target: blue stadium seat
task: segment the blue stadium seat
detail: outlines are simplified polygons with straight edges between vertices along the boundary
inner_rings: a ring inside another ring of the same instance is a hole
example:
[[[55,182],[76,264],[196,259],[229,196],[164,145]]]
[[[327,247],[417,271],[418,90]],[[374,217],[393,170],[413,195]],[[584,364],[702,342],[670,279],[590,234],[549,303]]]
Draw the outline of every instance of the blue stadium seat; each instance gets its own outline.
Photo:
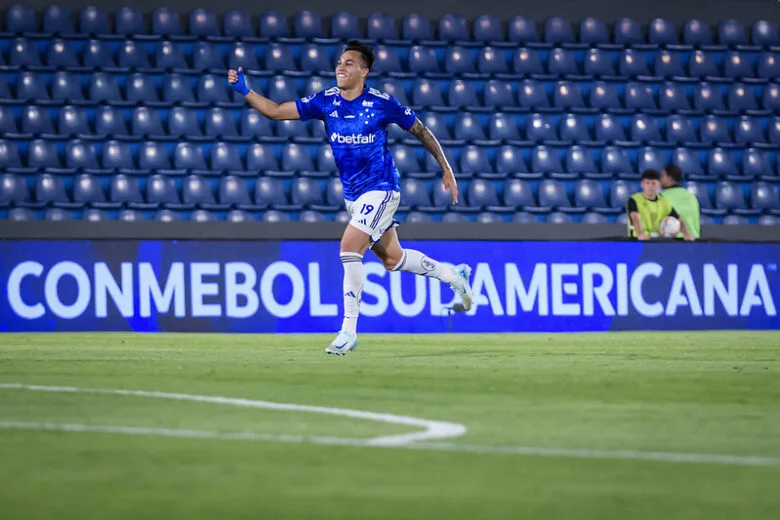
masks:
[[[631,173],[634,171],[625,148],[614,146],[607,146],[602,151],[602,166],[601,171],[605,173],[616,174],[622,174]]]
[[[470,207],[480,207],[485,208],[486,206],[495,207],[500,205],[495,185],[493,182],[482,179],[475,179],[469,183],[467,190],[467,198]]]
[[[10,65],[26,67],[41,65],[40,57],[38,51],[33,42],[25,38],[16,38],[11,44],[8,55],[8,60]]]
[[[768,128],[768,142],[776,145],[780,144],[780,117],[776,117],[769,121]]]
[[[653,110],[657,108],[651,87],[647,84],[643,83],[632,83],[627,84],[625,88],[625,106],[630,109],[637,110]]]
[[[397,145],[391,149],[392,156],[396,167],[400,173],[416,172],[420,172],[421,170],[417,156],[413,148],[403,145]]]
[[[99,180],[91,175],[85,173],[76,176],[73,181],[73,202],[86,204],[101,203],[106,203],[106,197]]]
[[[30,194],[25,181],[21,176],[9,173],[4,173],[0,178],[0,205],[11,203],[19,203],[28,202],[30,199]]]
[[[43,9],[42,18],[42,32],[61,35],[71,35],[75,33],[72,16],[69,10],[63,7],[54,5],[49,5]]]
[[[116,66],[108,43],[101,40],[91,40],[84,48],[82,56],[82,62],[85,67],[94,68],[112,67]]]
[[[715,148],[708,153],[708,173],[710,176],[721,177],[736,175],[738,174],[737,164],[733,156],[725,150],[721,148]]]
[[[712,30],[708,24],[700,20],[692,19],[685,23],[683,27],[683,43],[689,45],[700,46],[713,45],[713,39]]]
[[[205,159],[202,147],[194,143],[184,142],[179,142],[174,149],[173,160],[174,168],[181,170],[206,170],[207,168]]]
[[[136,68],[151,68],[149,57],[141,44],[132,40],[127,40],[118,48],[116,62],[119,67]]]
[[[248,206],[252,205],[247,184],[241,178],[231,175],[227,175],[220,179],[218,195],[219,204],[230,206]]]
[[[319,14],[310,10],[305,10],[297,13],[294,19],[294,28],[295,36],[302,38],[321,38],[325,36],[323,30],[323,23]]]
[[[291,143],[285,146],[282,151],[281,166],[284,171],[311,171],[315,170],[314,164],[307,148],[303,145]]]
[[[711,52],[706,52],[701,50],[697,50],[690,56],[688,64],[690,76],[702,78],[711,77],[720,77],[721,75],[716,59],[715,53]]]
[[[603,110],[616,109],[620,109],[622,105],[618,97],[617,89],[613,84],[600,81],[594,83],[590,90],[589,103],[591,107]]]
[[[726,54],[724,61],[724,75],[727,77],[742,78],[755,76],[755,73],[749,59],[738,52],[733,51]]]
[[[80,32],[85,34],[106,35],[112,32],[110,26],[107,13],[102,7],[85,7],[81,12],[79,19]]]
[[[215,107],[208,110],[204,116],[205,122],[205,135],[213,137],[217,136],[221,138],[226,137],[233,137],[238,135],[238,131],[234,120],[231,111],[219,107]]]
[[[480,123],[480,120],[471,113],[465,112],[455,116],[453,123],[453,132],[455,139],[463,139],[468,141],[481,140],[487,139]]]
[[[607,142],[622,141],[627,140],[625,131],[619,119],[612,115],[604,114],[595,118],[594,125],[595,137],[597,141]]]
[[[645,54],[640,51],[638,52],[631,49],[627,49],[620,55],[618,67],[620,75],[633,77],[645,75],[649,75],[649,70],[647,60]]]
[[[317,152],[317,170],[321,172],[337,172],[338,168],[336,164],[332,149],[329,145],[321,145]]]
[[[525,211],[521,211],[514,214],[512,218],[512,222],[517,223],[534,223],[538,222],[537,218],[533,215]]]
[[[688,191],[695,196],[702,210],[710,210],[713,208],[711,199],[709,195],[705,184],[694,181],[688,181],[685,185],[687,191]]]
[[[27,33],[36,33],[40,31],[35,17],[35,10],[31,7],[19,4],[8,7],[6,14],[6,25],[8,32],[16,34]]]
[[[402,21],[402,38],[406,40],[413,40],[417,41],[424,40],[433,40],[433,31],[429,19],[418,14],[412,13],[404,17]]]
[[[247,148],[246,164],[247,171],[255,171],[262,172],[279,170],[279,165],[272,149],[267,145],[258,143],[254,143]]]
[[[241,210],[232,210],[227,213],[226,218],[227,222],[250,222],[255,220],[251,213],[247,211]]]
[[[102,72],[96,72],[90,77],[89,98],[92,102],[103,102],[122,101],[115,75]]]
[[[258,59],[255,47],[241,42],[237,42],[228,49],[227,60],[228,67],[235,69],[242,67],[246,70],[256,70],[260,68]]]
[[[382,78],[378,83],[378,89],[394,97],[402,104],[406,106],[411,105],[405,91],[404,84],[399,80],[391,78]]]
[[[146,184],[146,200],[149,203],[164,204],[180,204],[181,202],[173,178],[157,174],[148,177]]]
[[[414,84],[412,94],[412,103],[416,106],[440,106],[444,105],[442,93],[438,84],[425,79],[417,79]]]
[[[189,13],[188,33],[192,36],[201,37],[213,37],[221,35],[216,14],[212,11],[202,8],[198,8]]]
[[[180,103],[184,102],[189,103],[194,102],[195,98],[190,82],[182,75],[178,73],[167,74],[163,79],[163,99],[170,103]]]
[[[666,125],[666,140],[673,143],[692,142],[698,141],[695,131],[695,128],[692,120],[685,116],[673,114],[668,117]]]
[[[587,224],[595,224],[608,223],[609,221],[606,216],[600,213],[586,212],[583,216],[581,222]]]
[[[133,135],[156,136],[161,136],[165,134],[159,112],[146,106],[140,106],[133,110],[131,122],[131,130]]]
[[[318,72],[327,72],[333,70],[333,66],[325,48],[315,44],[311,44],[303,47],[301,51],[301,69],[305,71]]]
[[[159,100],[159,96],[155,87],[153,78],[148,75],[138,73],[127,76],[126,93],[125,100],[132,102],[154,102]]]
[[[704,173],[702,166],[695,152],[685,148],[677,148],[672,153],[672,163],[677,166],[688,175],[703,175]]]
[[[597,181],[585,179],[577,182],[574,187],[574,206],[582,208],[606,208],[607,205],[601,185]]]
[[[748,148],[742,155],[742,174],[746,177],[757,177],[771,174],[772,170],[771,162],[766,152],[752,148]]]
[[[153,34],[166,35],[179,35],[183,34],[180,20],[179,13],[171,9],[163,7],[153,10],[151,17],[151,26]]]
[[[662,141],[660,130],[657,119],[651,116],[642,114],[638,114],[633,116],[630,123],[631,140],[643,142]]]
[[[44,216],[45,220],[52,221],[65,221],[74,219],[71,213],[62,208],[55,207],[47,210]]]
[[[584,44],[595,45],[610,43],[610,37],[605,22],[599,19],[591,17],[587,17],[582,20],[580,24],[579,37],[579,41]]]
[[[295,120],[291,120],[289,121],[278,121],[276,124],[276,129],[277,135],[281,137],[296,138],[309,137],[308,128],[305,123]]]
[[[518,141],[522,139],[519,132],[516,118],[503,113],[496,113],[491,115],[488,124],[488,138],[492,140],[511,141]]]
[[[446,14],[440,18],[438,28],[438,39],[442,41],[452,42],[457,41],[468,41],[471,39],[469,29],[465,18],[452,14]]]
[[[718,116],[714,116],[710,115],[703,119],[700,126],[700,140],[705,143],[710,143],[719,142],[723,143],[727,142],[731,142],[731,138],[726,121],[722,118]]]
[[[615,67],[611,60],[609,55],[604,50],[596,48],[588,50],[585,55],[584,62],[584,73],[588,75],[601,76],[615,75],[616,73]]]
[[[656,17],[650,24],[648,28],[648,43],[661,46],[674,45],[679,44],[678,34],[674,22]]]
[[[246,12],[235,9],[224,14],[223,19],[223,32],[225,36],[235,38],[254,37],[255,33],[249,16]]]
[[[205,74],[200,77],[197,88],[197,97],[199,101],[204,102],[216,103],[221,102],[229,102],[228,93],[223,81],[218,81],[214,75],[210,74]]]
[[[265,11],[260,16],[259,32],[261,37],[270,38],[285,38],[291,36],[290,25],[285,15],[278,11]]]
[[[311,223],[316,222],[322,222],[327,220],[325,216],[322,212],[313,210],[305,210],[300,213],[298,217],[298,221]]]
[[[4,106],[0,106],[0,130],[3,134],[10,133],[18,133],[18,128],[16,119],[10,107]]]
[[[742,209],[747,209],[744,195],[740,187],[732,182],[723,181],[716,184],[715,189],[715,207],[719,209],[737,210]]]
[[[255,184],[255,203],[275,206],[280,206],[289,204],[284,187],[280,179],[268,177],[259,177]]]
[[[198,42],[194,44],[192,51],[192,67],[197,70],[206,70],[217,69],[221,70],[226,68],[224,59],[220,54],[219,49],[217,46],[208,42]]]
[[[17,78],[17,84],[16,99],[28,101],[37,100],[49,100],[49,94],[47,92],[43,75],[34,72],[22,71]]]
[[[748,45],[748,40],[745,28],[740,21],[733,20],[721,20],[718,26],[718,44],[729,46]]]
[[[760,121],[758,119],[747,116],[741,116],[735,125],[734,139],[736,143],[765,143],[766,141],[762,130]]]
[[[158,45],[155,55],[155,67],[167,70],[176,69],[185,69],[189,68],[183,50],[177,42],[163,41]],[[256,60],[251,64],[256,68]]]
[[[398,39],[398,29],[395,20],[391,15],[383,13],[372,13],[367,20],[367,37],[370,39],[382,40],[393,39]]]
[[[558,155],[554,149],[546,146],[536,146],[532,153],[532,171],[540,173],[555,173],[564,171]]]
[[[0,139],[0,168],[6,169],[13,168],[21,168],[22,164],[18,148],[15,142],[2,139]]]
[[[567,208],[571,207],[571,204],[567,194],[565,186],[562,181],[546,179],[540,182],[538,190],[539,194],[539,203],[543,206],[551,206],[557,208]]]
[[[405,221],[410,223],[425,222],[432,222],[431,216],[425,213],[422,213],[418,211],[412,211],[407,214]]]
[[[770,214],[760,216],[756,222],[761,225],[772,225],[770,226],[780,225],[780,218]],[[20,209],[22,208],[17,208]]]
[[[212,192],[209,181],[198,175],[189,175],[182,180],[182,203],[190,205],[215,205],[216,201]]]
[[[98,169],[99,167],[94,146],[89,142],[77,139],[69,142],[66,147],[65,154],[65,163],[67,168],[73,168],[81,170],[88,169]]]
[[[724,217],[723,222],[724,225],[745,225],[750,223],[748,219],[744,216],[740,215],[729,214]]]
[[[243,164],[239,150],[232,143],[218,142],[211,147],[210,157],[211,156],[210,162],[211,170],[225,172],[223,171],[244,170]]]
[[[496,155],[496,172],[501,173],[523,173],[528,172],[528,169],[524,159],[522,153],[519,149],[509,145],[505,145],[500,148]]]
[[[581,174],[597,172],[599,171],[591,150],[587,148],[578,145],[570,147],[566,154],[566,171],[570,173],[577,173]]]
[[[28,106],[22,109],[21,118],[21,123],[20,128],[23,133],[42,134],[54,134],[53,122],[47,109],[32,105],[34,106]]]
[[[577,83],[568,81],[561,81],[556,84],[554,91],[554,106],[562,108],[571,109],[584,108],[585,104],[581,89]]]
[[[434,158],[431,154],[428,153],[424,155],[423,167],[424,165],[423,172],[441,172],[441,168]],[[451,149],[448,147],[444,149],[444,153],[447,160],[450,165],[458,164]]]
[[[627,200],[633,195],[639,191],[637,186],[633,183],[623,180],[616,180],[611,183],[610,188],[609,200],[612,208],[626,208]]]
[[[760,55],[757,62],[757,77],[764,78],[776,79],[780,78],[780,54],[776,53],[769,53],[765,52]]]
[[[657,54],[654,64],[654,75],[669,78],[676,76],[681,77],[687,76],[682,61],[680,53],[664,50]]]
[[[440,72],[440,66],[433,48],[421,46],[415,46],[410,49],[409,56],[408,67],[411,72],[422,73],[433,73]]]
[[[508,23],[508,39],[510,42],[523,44],[532,43],[537,43],[540,41],[535,21],[529,18],[521,16],[515,16],[510,19]]]
[[[144,200],[141,194],[139,183],[136,177],[120,174],[118,174],[111,177],[109,188],[109,199],[115,203],[134,203],[143,204]]]
[[[44,173],[37,176],[35,186],[35,197],[37,202],[52,203],[68,203],[70,200],[67,194],[63,178],[59,176],[46,173]]]
[[[550,101],[545,91],[544,85],[533,80],[524,80],[518,88],[518,99],[520,106],[533,108],[537,109],[550,107]]]
[[[765,210],[772,210],[774,215],[780,215],[780,196],[777,185],[773,183],[762,182],[761,181],[751,185],[751,195],[750,200],[752,209]]]
[[[74,47],[68,40],[55,39],[50,42],[47,55],[47,63],[49,67],[79,67],[80,65],[79,60]]]
[[[66,71],[58,71],[52,76],[51,98],[59,101],[76,102],[84,100],[84,94],[79,81],[78,77],[71,73]]]
[[[510,207],[535,207],[536,204],[531,186],[525,181],[517,179],[510,179],[505,184],[503,192],[503,201],[505,206]]]
[[[640,45],[645,43],[640,24],[637,21],[630,18],[621,18],[615,23],[614,30],[614,42],[619,45],[625,46]]]
[[[486,152],[484,148],[476,146],[468,145],[462,150],[460,158],[460,172],[467,173],[492,173],[493,169],[491,165]]]
[[[586,120],[581,116],[574,114],[567,114],[561,119],[560,126],[560,139],[568,141],[588,141],[592,140],[590,134]]]
[[[507,61],[504,53],[492,47],[485,47],[479,51],[477,62],[477,68],[480,73],[487,74],[504,74],[509,72]]]
[[[574,34],[570,23],[567,19],[557,16],[546,19],[544,26],[544,42],[555,44],[555,45],[576,43],[575,42]]]
[[[580,74],[573,51],[567,49],[557,48],[550,53],[548,60],[548,71],[550,74],[563,75],[575,75]]]
[[[762,105],[765,110],[770,110],[776,113],[780,110],[780,85],[776,84],[771,84],[766,86],[763,97],[762,101]]]
[[[505,37],[501,22],[498,18],[488,15],[480,15],[475,18],[473,26],[474,34],[474,40],[484,42],[503,42]]]
[[[753,90],[750,86],[738,83],[730,86],[728,94],[728,106],[730,110],[734,110],[742,112],[748,110],[758,110],[758,104]]]
[[[285,211],[269,210],[263,214],[262,219],[265,222],[287,222],[291,220],[290,214]]]
[[[180,214],[172,210],[168,209],[161,209],[156,212],[154,216],[154,220],[161,222],[172,222],[177,221],[182,219]]]
[[[323,205],[325,201],[323,190],[319,183],[315,180],[310,178],[294,178],[291,187],[291,204],[307,206],[318,205]]]
[[[513,92],[511,84],[507,82],[498,80],[490,80],[485,84],[484,97],[484,105],[488,107],[512,107],[516,105],[516,101]]]
[[[344,206],[343,186],[339,178],[335,177],[330,180],[327,185],[326,190],[326,204],[334,206]]]
[[[759,46],[763,47],[780,46],[780,30],[777,24],[766,20],[759,20],[754,23],[751,31],[753,44]]]
[[[544,74],[544,69],[539,52],[535,50],[526,48],[521,48],[515,52],[513,60],[513,69],[516,74],[529,75]]]
[[[108,106],[101,106],[96,110],[95,117],[95,130],[96,134],[100,135],[123,136],[128,135],[128,130],[126,122],[121,112],[116,108]]]
[[[170,169],[171,165],[167,150],[162,144],[152,141],[140,143],[137,154],[139,168],[147,170]]]
[[[457,74],[464,74],[475,73],[476,71],[474,60],[471,52],[460,46],[451,46],[446,49],[445,56],[444,67],[446,72]]]
[[[659,106],[662,110],[671,111],[679,111],[690,110],[690,103],[683,84],[667,82],[659,91]]]
[[[557,133],[557,131],[550,117],[543,114],[531,113],[526,120],[526,137],[530,140],[538,143],[544,141],[555,141],[559,139]]]
[[[395,47],[393,47],[382,45],[375,46],[375,62],[372,71],[384,74],[385,73],[396,73],[403,72],[403,68],[400,57]]]
[[[263,116],[253,109],[245,109],[241,115],[239,126],[241,136],[254,138],[261,137],[268,137],[273,136],[273,131],[270,120]]]
[[[104,143],[101,156],[101,161],[103,168],[116,169],[134,169],[135,167],[133,156],[128,143],[112,140]]]
[[[403,179],[401,182],[401,199],[405,205],[413,207],[426,206],[431,206],[431,198],[425,185],[424,182],[418,179]]]
[[[645,147],[640,149],[637,155],[637,171],[641,173],[648,169],[652,169],[661,172],[668,162],[666,157],[662,151],[656,148],[649,147]]]

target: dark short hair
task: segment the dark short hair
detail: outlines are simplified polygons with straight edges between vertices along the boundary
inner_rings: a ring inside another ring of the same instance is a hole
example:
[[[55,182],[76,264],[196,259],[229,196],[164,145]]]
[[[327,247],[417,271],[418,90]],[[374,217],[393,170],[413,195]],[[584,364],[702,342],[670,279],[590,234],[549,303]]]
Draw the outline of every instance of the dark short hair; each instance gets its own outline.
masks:
[[[681,169],[677,165],[669,164],[664,167],[664,172],[677,183],[680,183],[682,180],[683,174]]]
[[[361,54],[364,67],[370,70],[373,66],[375,58],[374,57],[374,51],[372,47],[364,43],[357,40],[350,40],[347,44],[342,53],[349,51],[355,51]]]
[[[657,170],[649,169],[647,170],[646,170],[642,173],[641,180],[660,180],[660,174]]]

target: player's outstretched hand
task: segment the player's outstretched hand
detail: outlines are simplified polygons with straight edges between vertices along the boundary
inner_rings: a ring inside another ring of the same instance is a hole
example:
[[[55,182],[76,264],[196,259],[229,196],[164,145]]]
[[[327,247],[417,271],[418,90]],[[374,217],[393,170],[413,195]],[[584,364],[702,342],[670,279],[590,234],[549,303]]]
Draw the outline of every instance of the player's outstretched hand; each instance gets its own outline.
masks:
[[[244,73],[242,67],[239,67],[237,71],[231,68],[228,72],[228,81],[231,87],[238,92],[243,96],[249,94],[250,90],[246,82]]]
[[[453,171],[445,171],[443,174],[442,182],[446,190],[451,192],[453,206],[458,203],[458,189],[457,182],[454,175]]]

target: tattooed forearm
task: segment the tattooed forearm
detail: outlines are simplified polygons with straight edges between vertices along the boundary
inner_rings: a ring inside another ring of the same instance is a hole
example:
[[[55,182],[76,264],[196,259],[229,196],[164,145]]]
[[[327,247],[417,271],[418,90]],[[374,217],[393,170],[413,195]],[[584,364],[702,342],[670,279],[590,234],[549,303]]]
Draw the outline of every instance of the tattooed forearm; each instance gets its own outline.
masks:
[[[448,162],[446,157],[440,144],[431,131],[417,118],[409,132],[416,136],[429,152],[430,152],[444,171],[451,171],[452,169]]]

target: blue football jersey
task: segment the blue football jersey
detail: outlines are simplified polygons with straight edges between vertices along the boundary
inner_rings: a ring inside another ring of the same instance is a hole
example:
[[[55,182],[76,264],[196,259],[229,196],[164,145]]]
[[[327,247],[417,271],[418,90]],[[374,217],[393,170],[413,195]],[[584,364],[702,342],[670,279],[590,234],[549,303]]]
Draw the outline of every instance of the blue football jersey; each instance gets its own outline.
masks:
[[[367,87],[359,97],[351,101],[342,98],[338,86],[295,101],[301,120],[319,119],[324,121],[330,143],[343,186],[345,200],[354,201],[364,193],[374,190],[399,191],[399,175],[387,145],[387,125],[394,123],[407,131],[412,127],[417,117],[412,109],[404,106],[392,96]]]

